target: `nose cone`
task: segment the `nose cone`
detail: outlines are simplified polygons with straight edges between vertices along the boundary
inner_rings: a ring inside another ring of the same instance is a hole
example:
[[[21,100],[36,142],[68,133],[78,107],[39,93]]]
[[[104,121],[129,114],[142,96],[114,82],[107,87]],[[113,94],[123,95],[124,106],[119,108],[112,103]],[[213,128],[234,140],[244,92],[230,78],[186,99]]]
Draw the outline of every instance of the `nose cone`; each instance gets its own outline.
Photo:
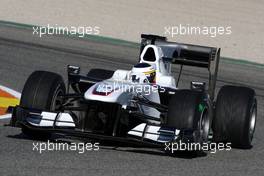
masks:
[[[110,82],[106,81],[108,82],[103,82],[97,83],[88,89],[85,93],[84,98],[87,100],[92,100],[105,102],[123,104],[127,104],[127,103],[132,95],[131,96],[131,92],[129,92],[129,88],[128,84],[121,83],[109,81]]]

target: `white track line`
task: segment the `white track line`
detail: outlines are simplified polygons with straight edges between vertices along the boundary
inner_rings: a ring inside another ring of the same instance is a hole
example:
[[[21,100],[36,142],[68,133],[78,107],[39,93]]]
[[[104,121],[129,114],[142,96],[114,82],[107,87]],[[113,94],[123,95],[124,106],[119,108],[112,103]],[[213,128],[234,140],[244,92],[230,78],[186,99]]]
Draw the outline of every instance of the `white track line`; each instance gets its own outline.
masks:
[[[6,114],[4,115],[0,115],[0,120],[5,119],[10,119],[11,118],[11,114]]]
[[[18,92],[5,86],[1,85],[0,84],[0,89],[1,89],[7,92],[17,98],[20,99],[21,95],[22,94]],[[0,115],[0,120],[3,119],[7,119],[11,118],[11,114],[6,114],[4,115]]]

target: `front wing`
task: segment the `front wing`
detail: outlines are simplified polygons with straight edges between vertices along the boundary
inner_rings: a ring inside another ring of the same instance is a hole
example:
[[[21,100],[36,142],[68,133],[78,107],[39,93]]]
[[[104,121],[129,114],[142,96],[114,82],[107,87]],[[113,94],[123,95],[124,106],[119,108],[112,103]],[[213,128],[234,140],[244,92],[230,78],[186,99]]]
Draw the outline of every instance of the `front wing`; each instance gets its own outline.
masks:
[[[49,112],[38,110],[33,109],[29,109],[18,106],[12,108],[12,117],[10,121],[10,126],[17,127],[26,127],[32,130],[39,131],[43,131],[53,133],[59,133],[71,136],[93,139],[109,141],[115,141],[147,147],[164,147],[165,143],[181,140],[188,141],[193,141],[195,131],[188,129],[182,129],[180,130],[147,123],[142,123],[129,130],[126,137],[120,137],[94,133],[95,132],[79,129],[77,129],[75,124],[74,119],[69,113],[61,112]]]

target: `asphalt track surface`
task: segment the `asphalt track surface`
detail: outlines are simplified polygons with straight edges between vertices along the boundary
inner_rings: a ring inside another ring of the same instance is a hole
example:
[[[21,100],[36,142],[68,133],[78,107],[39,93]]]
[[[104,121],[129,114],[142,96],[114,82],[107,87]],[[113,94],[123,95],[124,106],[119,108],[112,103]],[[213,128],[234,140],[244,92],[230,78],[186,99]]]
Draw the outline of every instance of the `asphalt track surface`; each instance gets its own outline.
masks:
[[[219,151],[214,154],[209,153],[196,157],[191,157],[183,155],[174,157],[168,156],[157,150],[131,147],[100,146],[100,151],[87,151],[81,155],[75,151],[46,151],[41,154],[32,150],[33,146],[33,141],[20,134],[20,129],[4,126],[9,120],[0,120],[0,175],[94,175],[207,175],[263,175],[264,171],[263,165],[264,157],[264,131],[263,127],[264,123],[263,117],[264,113],[264,72],[262,66],[249,66],[241,64],[235,64],[231,62],[222,61],[220,65],[219,80],[217,84],[217,91],[223,84],[243,85],[252,87],[256,90],[258,102],[258,117],[257,126],[253,143],[253,148],[249,150],[232,149],[231,151]],[[89,69],[94,68],[116,69],[120,68],[125,69],[129,69],[136,63],[138,56],[138,48],[134,47],[110,44],[111,42],[98,41],[92,40],[80,40],[72,38],[56,36],[43,38],[33,37],[31,30],[19,29],[12,27],[0,26],[0,84],[21,92],[23,85],[30,73],[36,70],[46,70],[56,72],[62,74],[65,78],[67,64],[79,65],[82,69],[82,73],[86,73]],[[206,71],[198,69],[188,68],[184,70],[181,85],[188,86],[191,80],[206,80]],[[177,67],[174,67],[174,75],[178,73]],[[118,142],[114,145],[118,146]]]

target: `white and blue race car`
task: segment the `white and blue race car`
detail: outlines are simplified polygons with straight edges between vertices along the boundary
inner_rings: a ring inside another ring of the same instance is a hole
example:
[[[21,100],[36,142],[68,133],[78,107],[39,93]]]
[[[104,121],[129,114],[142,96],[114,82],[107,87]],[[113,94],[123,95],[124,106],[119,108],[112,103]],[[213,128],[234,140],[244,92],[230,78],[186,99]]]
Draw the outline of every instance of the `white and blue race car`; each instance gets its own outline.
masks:
[[[30,136],[47,138],[54,133],[61,133],[73,136],[85,137],[95,139],[128,142],[149,146],[162,146],[166,143],[182,141],[188,143],[231,142],[233,147],[244,148],[250,148],[255,130],[257,114],[257,101],[255,97],[255,91],[250,88],[234,86],[223,86],[215,98],[215,91],[220,55],[220,49],[218,48],[170,42],[164,37],[142,34],[139,62],[130,70],[118,70],[114,71],[99,69],[91,69],[87,75],[81,75],[79,66],[68,66],[68,82],[66,87],[63,78],[59,74],[45,71],[35,71],[28,77],[23,90],[20,105],[12,108],[11,126],[21,127],[23,133]],[[192,81],[189,89],[179,89],[178,85],[182,71],[184,65],[206,68],[209,74],[209,83]],[[181,65],[177,82],[171,74],[171,64],[177,64]]]

